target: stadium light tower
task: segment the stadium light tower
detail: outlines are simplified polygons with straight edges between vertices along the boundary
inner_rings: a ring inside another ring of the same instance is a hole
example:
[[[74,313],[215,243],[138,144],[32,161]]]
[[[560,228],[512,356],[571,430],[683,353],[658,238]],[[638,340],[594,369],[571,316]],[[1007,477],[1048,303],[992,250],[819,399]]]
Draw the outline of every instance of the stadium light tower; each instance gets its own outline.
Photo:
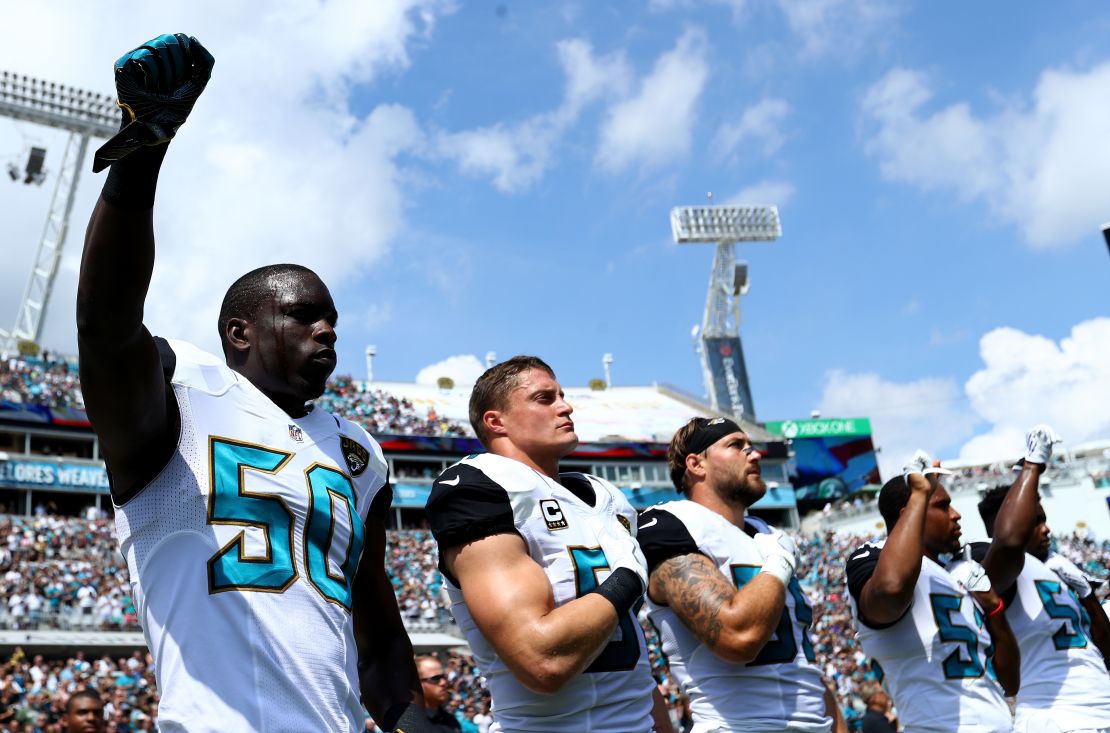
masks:
[[[611,371],[611,366],[614,361],[613,355],[610,353],[605,353],[602,358],[605,383],[606,389],[612,388]]]
[[[39,341],[66,235],[79,179],[80,169],[91,137],[111,137],[119,129],[120,113],[112,97],[47,81],[3,71],[0,75],[0,115],[69,132],[50,207],[31,273],[22,298],[13,328],[9,331],[0,330],[0,340],[5,350],[10,350],[21,340]]]
[[[679,244],[716,244],[716,251],[700,333],[700,356],[705,386],[714,410],[754,421],[755,413],[740,340],[740,299],[749,289],[748,267],[746,262],[736,260],[735,244],[739,242],[775,241],[782,233],[777,206],[689,206],[672,208],[670,218],[674,241]]]
[[[377,353],[376,345],[367,345],[365,349],[367,379],[366,377],[367,384],[373,382],[373,360]]]

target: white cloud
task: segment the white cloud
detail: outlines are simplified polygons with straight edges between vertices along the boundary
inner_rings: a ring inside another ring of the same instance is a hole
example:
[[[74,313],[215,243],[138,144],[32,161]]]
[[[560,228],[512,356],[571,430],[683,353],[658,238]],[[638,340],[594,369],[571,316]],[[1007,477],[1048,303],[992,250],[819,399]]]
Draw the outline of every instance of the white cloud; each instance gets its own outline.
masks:
[[[1022,447],[1024,431],[1037,423],[1048,422],[1071,446],[1092,439],[1110,437],[1110,318],[1103,317],[1081,322],[1072,329],[1070,336],[1057,343],[1050,339],[1009,328],[998,328],[984,335],[979,343],[984,366],[967,381],[966,392],[974,411],[992,425],[988,431],[973,438],[962,449],[960,459],[989,461],[1017,455]]]
[[[771,205],[784,206],[791,200],[795,192],[794,186],[790,183],[785,181],[764,180],[742,189],[722,202],[724,206],[732,206]]]
[[[766,98],[744,110],[739,121],[721,124],[714,137],[714,147],[718,149],[722,156],[732,157],[742,143],[753,142],[745,148],[757,147],[764,156],[771,156],[780,149],[784,141],[782,128],[791,110],[790,105],[784,100],[776,98]]]
[[[706,58],[706,38],[703,31],[692,29],[683,33],[674,48],[660,56],[650,74],[641,81],[637,93],[611,107],[603,124],[596,159],[601,167],[611,172],[621,171],[637,163],[651,167],[672,161],[688,152],[691,144],[697,103],[708,78],[709,70]]]
[[[183,29],[197,36],[217,58],[211,83],[170,149],[161,177],[156,215],[158,254],[146,316],[152,330],[214,346],[216,309],[224,288],[245,269],[274,261],[296,261],[316,269],[335,288],[383,255],[405,216],[397,157],[418,144],[420,131],[408,109],[382,104],[365,116],[353,114],[346,102],[353,88],[410,65],[410,48],[430,36],[438,16],[451,10],[445,0],[395,0],[384,2],[289,0],[263,8],[212,1],[166,7],[125,4],[74,5],[60,2],[35,3],[21,10],[20,25],[51,28],[51,50],[47,54],[35,34],[13,34],[0,48],[0,66],[111,94],[111,64],[121,53],[161,31]],[[91,177],[85,169],[44,341],[53,348],[74,349],[73,296],[81,233],[104,177]],[[6,221],[28,218],[12,197],[0,199],[0,216]],[[13,289],[5,276],[3,292],[20,291],[30,266],[14,275],[20,284]],[[0,298],[0,307],[14,313],[18,295]]]
[[[439,378],[448,377],[452,379],[456,386],[472,385],[486,369],[485,364],[474,355],[466,354],[450,356],[445,359],[422,368],[417,374],[415,380],[416,384],[436,385]]]
[[[871,419],[874,441],[881,450],[878,456],[881,474],[885,478],[898,474],[907,458],[919,447],[936,456],[945,450],[953,450],[973,433],[974,415],[967,409],[955,379],[927,378],[905,383],[887,381],[874,373],[851,374],[838,370],[828,372],[819,406],[823,416],[865,416]]]
[[[958,453],[960,460],[988,463],[1020,456],[1027,428],[1046,421],[1071,445],[1110,436],[1110,318],[1105,316],[1081,322],[1060,342],[1010,328],[997,328],[984,335],[979,342],[983,366],[968,379],[962,393],[953,378],[928,378],[906,383],[889,382],[874,374],[851,374],[836,370],[828,373],[819,409],[827,416],[870,416],[876,444],[884,448],[878,457],[884,477],[900,470],[901,463],[918,446],[937,456]],[[974,435],[976,426],[985,424],[986,428]]]
[[[1038,248],[1067,245],[1096,231],[1106,216],[1105,192],[1110,186],[1110,147],[1099,143],[1110,138],[1110,108],[1102,102],[1110,95],[1110,62],[1085,71],[1048,70],[1042,73],[1028,102],[1005,104],[995,112],[977,115],[967,102],[956,102],[933,112],[927,108],[934,95],[925,74],[907,69],[891,70],[870,88],[863,102],[863,113],[875,127],[866,142],[866,151],[877,159],[883,177],[927,189],[949,190],[964,200],[983,202],[1002,221],[1016,225],[1030,244]]]
[[[835,53],[853,55],[875,40],[900,14],[902,3],[895,0],[777,0],[791,30],[800,39],[802,55],[810,57],[820,57]]]
[[[464,172],[474,175],[491,176],[496,188],[506,194],[525,190],[539,180],[553,163],[553,155],[556,145],[579,118],[584,108],[602,98],[625,94],[631,75],[624,55],[618,52],[598,57],[588,42],[580,39],[568,39],[556,44],[556,50],[566,77],[566,86],[560,106],[551,111],[535,115],[515,124],[499,124],[455,132],[441,131],[435,137],[435,150],[441,156],[454,160]]]

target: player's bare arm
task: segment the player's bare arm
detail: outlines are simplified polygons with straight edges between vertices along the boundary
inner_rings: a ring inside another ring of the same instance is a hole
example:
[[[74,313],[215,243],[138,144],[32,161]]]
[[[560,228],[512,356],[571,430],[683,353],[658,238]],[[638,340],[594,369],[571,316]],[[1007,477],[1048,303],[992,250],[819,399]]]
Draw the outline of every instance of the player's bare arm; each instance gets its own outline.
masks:
[[[1022,570],[1027,547],[1037,524],[1037,517],[1039,477],[1045,465],[1026,462],[999,509],[995,522],[992,541],[982,564],[989,576],[994,587],[1001,590],[1010,588]]]
[[[1110,671],[1110,619],[1098,601],[1097,594],[1093,592],[1079,601],[1091,620],[1090,628],[1091,636],[1093,642],[1100,652],[1107,667]]]
[[[928,505],[938,485],[937,474],[926,475],[911,471],[906,477],[910,490],[910,495],[898,521],[888,536],[874,571],[860,592],[859,607],[861,617],[871,625],[883,625],[892,623],[899,619],[910,606],[921,569],[922,558],[925,554],[924,531]]]
[[[670,719],[668,708],[662,694],[657,686],[653,689],[652,694],[653,700],[652,715],[653,729],[654,733],[676,733]]]
[[[830,733],[848,733],[848,726],[842,711],[838,703],[835,691],[827,679],[822,679],[825,689],[824,698],[826,709],[826,715],[832,719],[832,725]]]
[[[446,549],[444,559],[447,569],[455,576],[474,621],[515,677],[531,691],[550,694],[558,691],[592,662],[610,640],[619,620],[614,604],[598,593],[590,593],[555,608],[552,588],[542,568],[528,555],[525,543],[518,534],[502,533]]]
[[[112,493],[118,502],[127,498],[151,479],[173,452],[177,434],[176,413],[155,342],[143,323],[143,308],[154,264],[153,202],[160,166],[176,126],[169,123],[160,100],[190,84],[199,96],[212,68],[212,58],[195,39],[180,34],[160,36],[118,60],[115,75],[125,122],[120,133],[98,152],[98,167],[114,161],[88,226],[80,270],[77,299],[77,318],[81,381],[87,412],[99,438],[101,451],[112,476]],[[192,107],[173,110],[178,127]]]
[[[662,562],[651,575],[649,582],[649,595],[656,602],[670,606],[679,618],[707,648],[726,661],[743,664],[752,661],[771,638],[781,619],[786,590],[784,583],[765,573],[758,574],[741,589],[736,589],[707,556],[698,552],[674,557]]]
[[[1021,470],[1015,482],[1007,493],[994,521],[993,537],[986,556],[982,563],[996,589],[1009,589],[1023,569],[1026,550],[1038,523],[1039,477],[1044,471],[1052,452],[1052,445],[1060,440],[1048,425],[1036,425],[1026,433],[1026,451]]]
[[[423,715],[424,697],[414,661],[412,646],[397,606],[393,588],[384,569],[386,539],[385,528],[380,520],[372,517],[365,524],[365,544],[353,585],[353,604],[352,611],[355,639],[358,650],[359,685],[363,704],[377,723],[386,730],[393,730],[406,715]]]
[[[998,681],[1006,695],[1011,697],[1016,695],[1020,686],[1020,650],[1003,608],[1002,600],[995,590],[972,593],[986,614],[985,622],[987,629],[991,636],[994,647],[993,665]]]

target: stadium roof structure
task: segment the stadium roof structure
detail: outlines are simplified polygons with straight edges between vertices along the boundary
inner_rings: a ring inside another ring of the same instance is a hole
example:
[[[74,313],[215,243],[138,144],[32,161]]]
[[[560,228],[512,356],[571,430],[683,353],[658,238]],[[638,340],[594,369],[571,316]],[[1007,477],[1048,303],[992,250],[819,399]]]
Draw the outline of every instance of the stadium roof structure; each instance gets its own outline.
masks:
[[[596,391],[586,387],[564,387],[567,401],[573,406],[576,431],[583,443],[602,443],[628,441],[668,443],[676,430],[693,416],[713,416],[736,417],[713,411],[710,407],[675,388],[664,385],[647,386],[616,387]],[[431,408],[441,417],[469,425],[468,404],[471,391],[470,384],[446,390],[433,385],[398,382],[376,382],[366,385],[410,400],[419,413]],[[754,423],[740,421],[741,426],[753,439],[761,441],[781,441]]]

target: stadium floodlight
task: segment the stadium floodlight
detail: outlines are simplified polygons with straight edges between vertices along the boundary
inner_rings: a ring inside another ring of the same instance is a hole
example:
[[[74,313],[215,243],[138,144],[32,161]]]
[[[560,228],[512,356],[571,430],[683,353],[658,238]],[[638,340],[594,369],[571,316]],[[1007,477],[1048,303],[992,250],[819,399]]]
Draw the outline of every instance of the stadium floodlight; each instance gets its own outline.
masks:
[[[7,71],[0,71],[0,115],[69,132],[49,211],[30,276],[21,301],[14,326],[10,332],[0,331],[0,340],[5,351],[12,350],[19,340],[39,341],[66,235],[78,183],[80,169],[91,137],[109,138],[118,131],[120,120],[120,113],[112,97]]]
[[[679,244],[716,244],[716,250],[701,328],[692,333],[702,366],[703,376],[711,407],[718,412],[730,413],[739,418],[754,420],[755,416],[740,339],[740,300],[750,287],[748,263],[736,261],[735,244],[742,242],[770,242],[780,238],[782,231],[777,206],[689,206],[673,208],[669,214],[674,241]]]
[[[674,241],[679,244],[735,242],[742,241],[775,241],[782,233],[777,206],[689,206],[672,208],[670,216]]]
[[[366,366],[367,376],[366,382],[370,384],[373,380],[373,359],[377,353],[376,345],[367,345],[365,349]]]

